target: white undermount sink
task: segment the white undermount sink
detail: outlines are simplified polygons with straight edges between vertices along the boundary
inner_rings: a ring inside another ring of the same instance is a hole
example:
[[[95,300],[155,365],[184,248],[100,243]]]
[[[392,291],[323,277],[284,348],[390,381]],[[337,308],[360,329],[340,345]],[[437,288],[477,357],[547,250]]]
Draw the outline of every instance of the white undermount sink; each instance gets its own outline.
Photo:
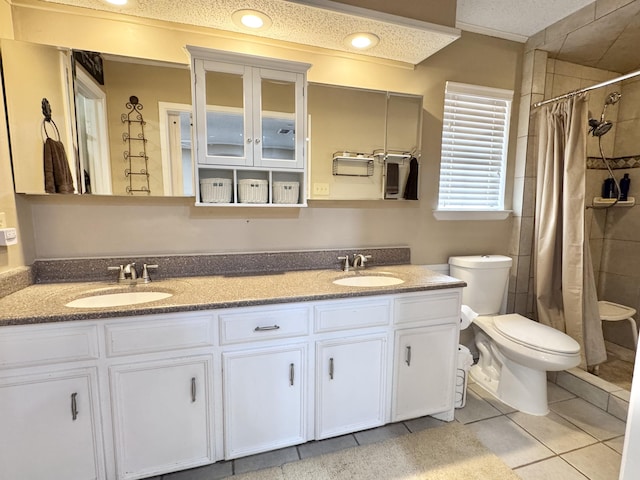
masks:
[[[165,299],[171,297],[172,293],[157,291],[133,291],[131,292],[125,292],[105,294],[98,294],[75,299],[64,306],[75,308],[103,308],[139,304]]]
[[[368,287],[375,287],[396,285],[404,283],[404,280],[393,276],[373,275],[362,275],[360,276],[354,276],[337,279],[332,282],[335,284],[345,286]]]

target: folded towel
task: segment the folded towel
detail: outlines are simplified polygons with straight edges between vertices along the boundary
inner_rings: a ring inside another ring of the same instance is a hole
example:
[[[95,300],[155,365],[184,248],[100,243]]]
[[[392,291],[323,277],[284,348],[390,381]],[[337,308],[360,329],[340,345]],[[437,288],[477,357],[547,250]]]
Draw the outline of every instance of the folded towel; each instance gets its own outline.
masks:
[[[409,172],[405,189],[404,194],[404,198],[408,200],[418,200],[418,162],[416,158],[411,158]]]
[[[68,162],[63,143],[48,137],[45,141],[44,146],[44,165],[45,191],[48,193],[57,193],[72,194],[75,192],[71,173]]]
[[[399,190],[399,165],[396,163],[386,163],[386,176],[385,193],[388,195],[398,194]]]

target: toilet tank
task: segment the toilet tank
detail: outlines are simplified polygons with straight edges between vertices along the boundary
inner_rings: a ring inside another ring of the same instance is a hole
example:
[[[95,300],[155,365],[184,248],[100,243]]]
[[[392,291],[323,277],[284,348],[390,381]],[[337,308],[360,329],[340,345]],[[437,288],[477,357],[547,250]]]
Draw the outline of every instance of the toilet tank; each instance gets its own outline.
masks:
[[[468,284],[463,290],[462,303],[470,307],[480,315],[486,315],[504,313],[505,308],[509,277],[512,261],[510,257],[498,255],[476,255],[474,256],[455,256],[449,258],[450,276],[463,280]]]

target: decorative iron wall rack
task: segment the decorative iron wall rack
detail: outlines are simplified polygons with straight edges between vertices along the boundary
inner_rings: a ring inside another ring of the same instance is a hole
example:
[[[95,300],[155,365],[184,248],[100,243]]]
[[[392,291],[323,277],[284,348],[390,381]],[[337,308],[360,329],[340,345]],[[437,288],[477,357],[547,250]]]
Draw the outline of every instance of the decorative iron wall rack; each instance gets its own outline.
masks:
[[[125,169],[125,176],[130,180],[126,190],[131,196],[135,193],[143,193],[150,194],[150,186],[148,168],[149,159],[147,155],[146,148],[147,140],[145,136],[144,127],[146,125],[141,112],[143,107],[136,96],[131,96],[125,106],[129,111],[121,115],[121,121],[127,125],[127,131],[123,133],[123,141],[127,144],[127,148],[123,153],[124,159],[128,164],[128,168]]]

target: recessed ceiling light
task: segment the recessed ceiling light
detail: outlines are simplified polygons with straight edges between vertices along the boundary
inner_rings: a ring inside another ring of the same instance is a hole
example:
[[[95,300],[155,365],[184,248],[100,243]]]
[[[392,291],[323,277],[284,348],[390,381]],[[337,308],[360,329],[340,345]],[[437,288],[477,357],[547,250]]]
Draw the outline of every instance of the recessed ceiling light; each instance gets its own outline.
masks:
[[[114,5],[121,6],[127,4],[128,0],[105,0],[106,2]]]
[[[232,19],[235,25],[241,28],[248,28],[254,30],[266,30],[271,26],[272,22],[270,18],[265,14],[256,10],[248,10],[245,9],[236,11],[232,15]]]
[[[349,47],[355,48],[361,50],[369,49],[373,47],[379,43],[379,37],[371,33],[355,33],[348,35],[345,39],[345,44]]]

